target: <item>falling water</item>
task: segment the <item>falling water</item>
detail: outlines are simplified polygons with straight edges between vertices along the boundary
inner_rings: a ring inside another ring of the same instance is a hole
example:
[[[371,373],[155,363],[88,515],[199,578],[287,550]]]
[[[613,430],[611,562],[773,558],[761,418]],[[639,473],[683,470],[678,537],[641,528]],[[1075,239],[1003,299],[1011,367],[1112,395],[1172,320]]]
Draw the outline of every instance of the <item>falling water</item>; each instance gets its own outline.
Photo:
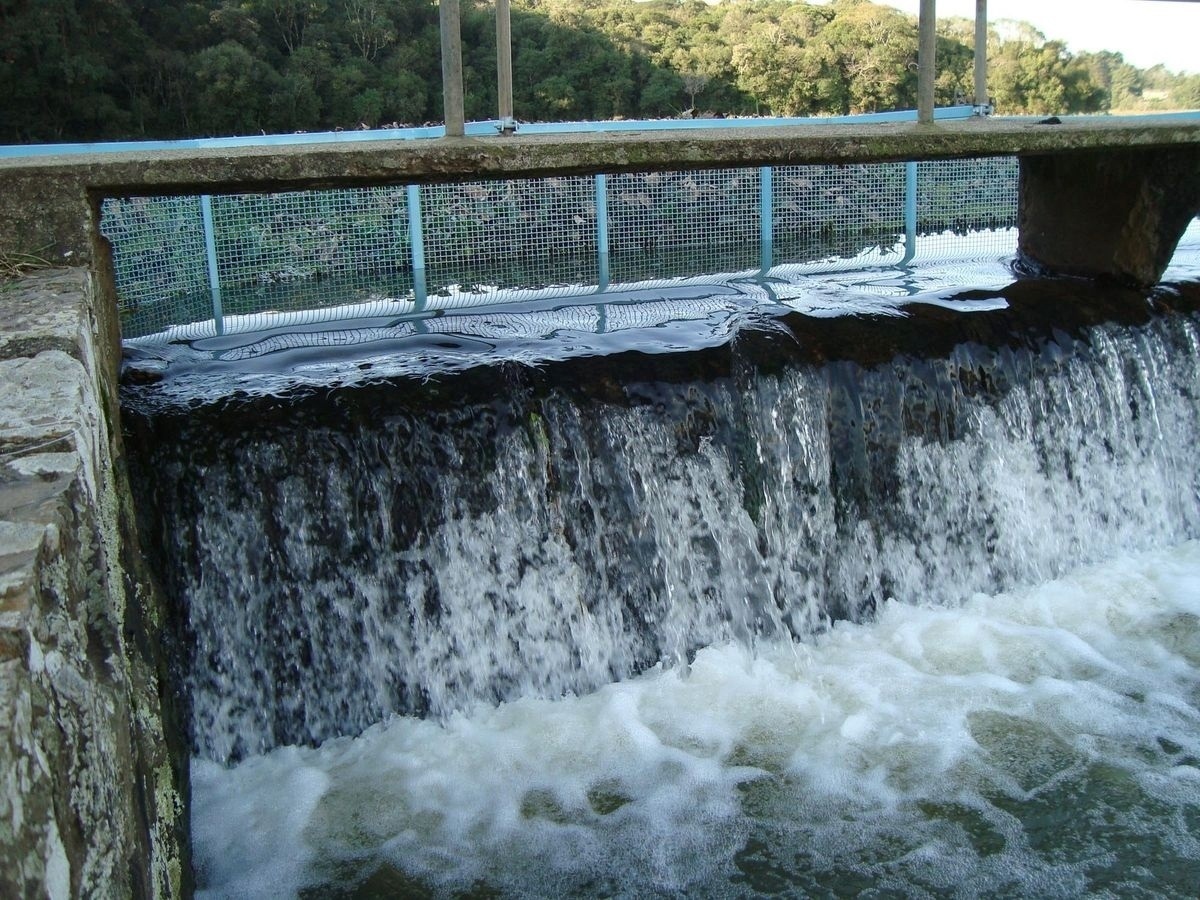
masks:
[[[1018,285],[972,313],[941,303],[894,316],[831,320],[750,310],[693,353],[620,353],[527,366],[504,363],[280,397],[243,397],[176,410],[130,410],[144,523],[180,617],[181,674],[190,707],[201,884],[219,895],[287,891],[450,894],[474,888],[516,895],[747,895],[891,885],[896,891],[1073,895],[1130,884],[1176,890],[1157,865],[1113,861],[1113,841],[1156,853],[1186,883],[1200,871],[1200,711],[1200,498],[1200,324],[1185,293],[1160,292],[1151,307],[1116,291],[1126,322],[1109,322],[1110,301],[1075,285],[1078,311],[1049,318],[1043,294]],[[1108,825],[1080,833],[1063,804]]]

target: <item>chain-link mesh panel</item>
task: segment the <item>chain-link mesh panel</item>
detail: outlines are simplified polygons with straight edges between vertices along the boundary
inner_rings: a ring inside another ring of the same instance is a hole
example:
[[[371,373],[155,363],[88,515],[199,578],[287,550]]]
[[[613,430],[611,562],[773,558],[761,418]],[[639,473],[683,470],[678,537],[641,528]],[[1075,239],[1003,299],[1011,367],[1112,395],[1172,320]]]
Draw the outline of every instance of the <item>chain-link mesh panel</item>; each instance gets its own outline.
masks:
[[[1016,157],[990,158],[918,162],[916,231],[917,235],[915,259],[943,259],[966,255],[1009,256],[1016,251],[1018,163]]]
[[[773,210],[774,262],[817,271],[863,265],[881,265],[902,260],[904,249],[905,164],[814,165],[774,168]]]
[[[759,267],[759,169],[728,169],[679,173],[661,172],[617,175],[607,178],[611,277],[614,282],[632,282],[716,272],[734,272]]]
[[[592,178],[573,177],[436,185],[421,188],[427,284],[430,308],[452,308],[474,303],[503,301],[514,289],[558,288],[569,294],[572,287],[593,286],[597,279],[595,187]]]
[[[200,197],[170,198],[109,198],[102,205],[101,231],[111,244],[124,337],[132,337],[160,332],[175,323],[195,321],[211,315]]]

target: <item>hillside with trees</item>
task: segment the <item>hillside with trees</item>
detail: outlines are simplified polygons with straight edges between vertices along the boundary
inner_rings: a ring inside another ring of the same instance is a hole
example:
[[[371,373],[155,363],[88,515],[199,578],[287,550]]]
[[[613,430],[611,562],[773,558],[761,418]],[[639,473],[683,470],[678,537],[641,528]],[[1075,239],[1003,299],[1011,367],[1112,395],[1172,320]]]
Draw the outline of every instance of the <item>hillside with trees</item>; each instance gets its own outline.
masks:
[[[435,0],[0,0],[0,143],[184,137],[323,130],[439,121],[441,101],[438,12]],[[840,0],[819,6],[785,0],[730,0],[712,5],[696,0],[513,0],[514,105],[518,119],[541,121],[675,116],[690,110],[726,115],[819,115],[912,108],[916,103],[917,24],[915,18],[863,0]],[[1075,54],[1025,24],[1006,23],[989,37],[989,88],[999,113],[1066,113],[1200,107],[1200,76],[1134,68],[1117,53]],[[467,117],[486,120],[496,114],[493,4],[463,0],[463,35]],[[973,23],[951,19],[939,23],[937,102],[944,105],[970,97]]]

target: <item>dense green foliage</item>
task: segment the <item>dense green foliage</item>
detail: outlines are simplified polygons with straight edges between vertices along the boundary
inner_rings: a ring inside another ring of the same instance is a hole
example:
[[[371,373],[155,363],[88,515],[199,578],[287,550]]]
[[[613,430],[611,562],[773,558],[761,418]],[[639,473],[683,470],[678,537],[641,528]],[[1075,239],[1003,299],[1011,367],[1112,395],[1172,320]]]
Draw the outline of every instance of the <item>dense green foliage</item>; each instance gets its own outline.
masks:
[[[437,4],[432,0],[0,0],[0,141],[17,142],[281,132],[438,121],[441,101]],[[515,109],[520,120],[671,116],[691,108],[713,113],[806,115],[912,108],[915,104],[916,19],[863,0],[838,0],[822,7],[786,0],[731,0],[713,5],[696,0],[514,0],[513,23]],[[1074,54],[1028,27],[1004,23],[989,39],[990,89],[1001,113],[1042,113],[1200,106],[1200,76],[1175,76],[1159,68],[1138,71],[1115,53]],[[494,30],[491,3],[463,0],[463,33],[468,119],[486,119],[495,112]],[[964,20],[946,20],[939,36],[938,103],[948,103],[971,95],[972,25]]]

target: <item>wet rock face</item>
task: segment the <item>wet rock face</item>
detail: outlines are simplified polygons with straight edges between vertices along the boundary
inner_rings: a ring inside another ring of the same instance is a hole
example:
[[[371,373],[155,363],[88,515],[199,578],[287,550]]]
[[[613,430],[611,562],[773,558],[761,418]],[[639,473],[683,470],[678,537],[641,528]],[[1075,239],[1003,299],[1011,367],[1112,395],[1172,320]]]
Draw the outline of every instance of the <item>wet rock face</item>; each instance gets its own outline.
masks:
[[[0,287],[0,588],[0,896],[178,896],[188,889],[182,757],[174,751],[170,707],[163,699],[159,595],[139,572],[135,545],[131,544],[127,487],[112,428],[110,364],[102,341],[103,319],[85,271],[46,271]]]

